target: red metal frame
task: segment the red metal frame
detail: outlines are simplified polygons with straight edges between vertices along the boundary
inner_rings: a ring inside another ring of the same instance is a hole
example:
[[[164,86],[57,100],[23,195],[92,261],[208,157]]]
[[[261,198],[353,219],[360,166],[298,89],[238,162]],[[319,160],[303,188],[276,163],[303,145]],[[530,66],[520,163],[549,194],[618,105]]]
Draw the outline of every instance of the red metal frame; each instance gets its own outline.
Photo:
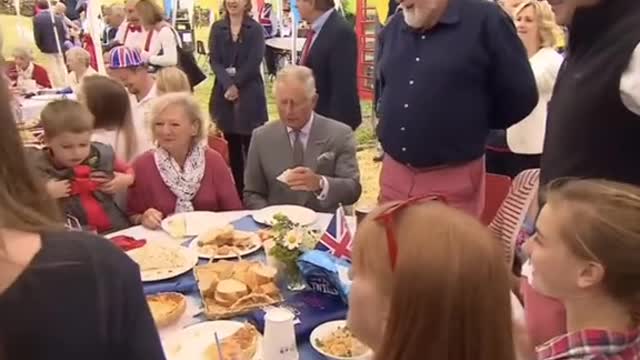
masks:
[[[366,0],[357,0],[356,23],[356,31],[358,42],[358,63],[357,74],[359,95],[361,100],[372,100],[374,96],[375,73],[374,72],[374,56],[376,36],[377,15],[374,7],[369,7]]]

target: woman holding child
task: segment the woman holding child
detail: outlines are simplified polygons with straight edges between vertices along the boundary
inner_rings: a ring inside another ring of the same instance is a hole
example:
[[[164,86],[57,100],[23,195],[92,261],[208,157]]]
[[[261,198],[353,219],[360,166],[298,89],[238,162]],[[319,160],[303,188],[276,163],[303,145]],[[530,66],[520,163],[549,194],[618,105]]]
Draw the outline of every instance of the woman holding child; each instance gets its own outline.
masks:
[[[149,151],[137,158],[133,165],[136,174],[145,174],[137,177],[135,185],[129,190],[127,204],[131,221],[135,224],[141,224],[150,229],[158,229],[162,219],[170,214],[197,210],[210,211],[240,210],[243,206],[235,189],[231,174],[224,161],[218,153],[206,147],[205,141],[207,132],[204,116],[194,98],[188,93],[170,93],[157,99],[151,109],[150,114],[153,137],[157,144],[157,148]]]
[[[78,102],[70,100],[59,100],[47,104],[41,113],[41,118],[46,148],[34,154],[35,165],[41,176],[46,182],[46,188],[50,196],[58,200],[65,214],[78,220],[81,225],[101,233],[118,230],[130,226],[127,216],[116,204],[113,195],[124,192],[134,181],[133,171],[127,164],[117,158],[112,146],[91,141],[94,124],[94,118],[87,108]]]

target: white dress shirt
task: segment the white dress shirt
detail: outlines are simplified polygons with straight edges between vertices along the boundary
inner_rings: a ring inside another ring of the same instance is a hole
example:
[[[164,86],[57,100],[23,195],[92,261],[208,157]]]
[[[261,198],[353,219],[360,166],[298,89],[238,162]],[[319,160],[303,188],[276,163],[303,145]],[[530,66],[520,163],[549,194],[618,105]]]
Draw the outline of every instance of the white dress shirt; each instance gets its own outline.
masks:
[[[546,127],[547,113],[547,104],[551,97],[558,72],[563,61],[563,57],[551,47],[546,47],[541,49],[529,59],[534,75],[539,95],[538,103],[532,111],[526,118],[507,129],[507,143],[511,152],[518,154],[529,154],[534,155],[541,154],[543,150],[544,139]]]
[[[149,114],[152,101],[157,97],[157,89],[155,83],[146,96],[133,104],[132,105],[132,118],[133,120],[138,142],[138,149],[140,153],[144,152],[150,149],[154,148],[151,131],[151,123],[149,118]]]
[[[638,43],[632,55],[628,68],[623,74],[620,83],[621,98],[623,103],[629,110],[638,115],[640,115],[640,43]]]
[[[121,44],[127,47],[132,48],[138,48],[141,52],[144,48],[147,38],[148,32],[142,26],[140,31],[133,32],[131,31],[127,32],[128,22],[124,21],[120,26],[116,34],[116,40]],[[125,39],[125,33],[127,33],[126,42]],[[153,42],[153,36],[151,40]]]
[[[310,118],[308,122],[299,131],[299,139],[301,142],[305,151],[306,151],[311,129],[314,119],[314,114],[312,113]],[[322,201],[326,199],[329,191],[329,184],[325,177],[326,176],[321,176],[320,184],[321,190],[320,192],[316,194],[317,199]],[[286,127],[289,138],[292,149],[293,148],[296,136],[296,130],[290,127]]]

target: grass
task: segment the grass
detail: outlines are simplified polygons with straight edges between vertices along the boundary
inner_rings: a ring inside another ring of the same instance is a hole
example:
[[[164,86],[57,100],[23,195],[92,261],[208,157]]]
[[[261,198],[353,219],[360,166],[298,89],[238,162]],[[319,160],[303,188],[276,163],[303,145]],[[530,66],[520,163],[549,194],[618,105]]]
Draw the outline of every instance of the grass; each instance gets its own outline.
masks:
[[[374,163],[372,159],[376,156],[375,143],[375,135],[371,119],[372,111],[371,102],[362,101],[361,105],[363,117],[363,122],[356,132],[356,138],[359,150],[357,155],[360,168],[363,191],[360,201],[371,202],[377,198],[378,190],[378,179],[380,168],[379,163]],[[32,29],[32,22],[30,18],[7,15],[0,15],[0,21],[4,29],[16,29],[14,36],[4,35],[3,53],[9,56],[12,49],[19,45],[32,48],[36,63],[42,63],[43,58],[34,43]],[[208,104],[213,85],[214,77],[210,76],[194,90],[194,94],[205,113],[208,113]],[[269,82],[266,87],[267,103],[269,118],[273,120],[278,118],[277,109],[270,90]],[[199,27],[194,30],[196,39],[201,40],[207,45],[209,29],[205,27]],[[109,3],[109,1],[103,0],[100,2]],[[205,71],[210,71],[207,65]]]

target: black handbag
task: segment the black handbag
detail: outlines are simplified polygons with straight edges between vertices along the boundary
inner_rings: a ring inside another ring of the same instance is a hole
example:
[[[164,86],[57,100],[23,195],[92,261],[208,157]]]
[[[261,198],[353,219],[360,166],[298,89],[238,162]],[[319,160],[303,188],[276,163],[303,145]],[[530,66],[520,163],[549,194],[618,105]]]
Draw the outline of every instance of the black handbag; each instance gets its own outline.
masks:
[[[206,79],[206,75],[202,71],[198,65],[192,52],[189,52],[183,49],[180,45],[181,42],[177,33],[171,26],[170,28],[176,40],[177,62],[177,67],[181,69],[186,75],[192,88],[192,89]],[[157,69],[160,68],[157,66],[153,66]],[[162,54],[162,48],[159,53]]]

